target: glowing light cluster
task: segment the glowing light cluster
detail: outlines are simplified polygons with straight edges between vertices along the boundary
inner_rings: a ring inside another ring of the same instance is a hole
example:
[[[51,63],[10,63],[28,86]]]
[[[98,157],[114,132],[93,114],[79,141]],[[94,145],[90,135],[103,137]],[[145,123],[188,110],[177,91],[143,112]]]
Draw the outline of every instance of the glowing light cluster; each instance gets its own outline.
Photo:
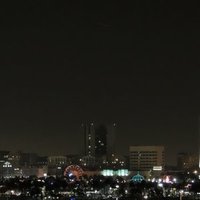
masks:
[[[104,170],[100,173],[104,176],[128,176],[129,174],[129,173],[128,169],[120,169],[115,171],[115,170],[106,169]]]

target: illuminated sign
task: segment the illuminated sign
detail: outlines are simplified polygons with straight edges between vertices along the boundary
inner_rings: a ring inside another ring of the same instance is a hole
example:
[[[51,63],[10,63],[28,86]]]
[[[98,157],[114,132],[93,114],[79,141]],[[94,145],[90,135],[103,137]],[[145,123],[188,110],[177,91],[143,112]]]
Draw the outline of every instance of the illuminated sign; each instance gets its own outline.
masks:
[[[154,166],[153,169],[155,171],[162,171],[162,166]]]

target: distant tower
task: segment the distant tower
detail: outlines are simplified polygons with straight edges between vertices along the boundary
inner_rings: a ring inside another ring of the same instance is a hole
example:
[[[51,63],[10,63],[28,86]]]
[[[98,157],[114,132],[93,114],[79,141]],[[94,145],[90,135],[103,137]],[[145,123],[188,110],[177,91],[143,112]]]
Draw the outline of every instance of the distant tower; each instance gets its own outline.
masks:
[[[199,143],[198,141],[199,148],[198,146],[199,150],[199,169],[200,167],[200,115],[198,118],[198,139]]]
[[[84,155],[87,156],[94,156],[95,150],[95,137],[94,132],[95,134],[94,128],[94,124],[92,123],[85,123],[83,124],[82,124],[84,136]]]
[[[118,124],[114,123],[109,126],[108,127],[107,142],[107,157],[108,161],[112,161],[112,158],[115,156],[116,152],[115,141],[116,143],[116,133],[117,125]]]
[[[102,125],[101,125],[95,128],[95,156],[98,157],[103,157],[105,156],[106,158],[107,150],[107,130],[106,126]]]

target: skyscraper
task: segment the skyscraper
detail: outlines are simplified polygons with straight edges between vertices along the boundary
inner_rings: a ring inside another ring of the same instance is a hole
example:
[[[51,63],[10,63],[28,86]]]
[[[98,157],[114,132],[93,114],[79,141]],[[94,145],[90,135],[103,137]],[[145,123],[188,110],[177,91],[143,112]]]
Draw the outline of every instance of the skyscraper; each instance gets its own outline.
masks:
[[[110,163],[111,162],[113,157],[115,157],[116,151],[115,147],[116,133],[117,125],[116,123],[112,123],[112,124],[108,126],[107,142],[107,159]]]
[[[199,169],[200,167],[200,117],[199,115],[198,122],[198,139],[199,143],[198,141],[199,148],[198,146],[199,150]]]
[[[96,126],[92,123],[84,123],[82,125],[84,136],[84,155],[87,156],[94,156],[97,158],[104,158],[102,159],[109,161],[107,162],[111,162],[112,158],[114,158],[115,154],[115,143],[116,127],[117,127],[116,123],[112,123],[112,124],[107,126],[102,124]]]
[[[95,156],[98,157],[102,157],[107,155],[107,130],[106,126],[102,125],[101,125],[95,128]]]
[[[82,124],[84,135],[84,155],[87,156],[94,156],[95,152],[95,137],[94,124],[92,123],[86,123]]]

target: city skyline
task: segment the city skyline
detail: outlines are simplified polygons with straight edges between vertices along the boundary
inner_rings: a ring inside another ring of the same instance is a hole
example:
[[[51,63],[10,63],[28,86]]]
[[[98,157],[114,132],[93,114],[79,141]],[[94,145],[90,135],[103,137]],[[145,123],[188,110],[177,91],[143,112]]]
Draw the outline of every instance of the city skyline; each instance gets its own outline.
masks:
[[[85,155],[85,143],[84,145],[85,134],[83,128],[83,124],[80,125],[80,130],[82,135],[79,134],[79,139],[77,140],[76,135],[75,135],[74,139],[70,139],[70,142],[77,142],[74,150],[69,150],[66,148],[62,150],[57,146],[61,145],[57,134],[52,141],[51,145],[54,145],[57,149],[57,150],[52,146],[51,146],[53,150],[49,150],[46,145],[43,151],[37,150],[37,148],[32,148],[34,149],[28,148],[20,149],[15,147],[5,148],[1,148],[0,150],[4,150],[9,151],[12,153],[23,152],[32,153],[36,153],[39,155],[46,156],[57,155],[68,155],[72,154],[76,155],[81,155],[83,156],[88,154],[89,155],[87,152]],[[130,142],[128,146],[119,144],[123,142],[120,135],[114,135],[121,139],[121,141],[122,142],[118,141],[114,145],[118,147],[117,145],[122,146],[125,150],[121,151],[117,148],[115,148],[116,156],[128,156],[129,154],[129,148],[132,146],[158,146],[162,145],[165,147],[166,157],[166,165],[177,165],[177,160],[179,152],[180,153],[195,153],[197,156],[199,152],[197,148],[193,148],[196,150],[182,148],[184,149],[179,149],[176,151],[172,150],[173,155],[174,153],[172,161],[171,158],[168,144],[164,145],[162,144],[164,143],[159,143],[160,139],[160,138],[154,142],[149,142],[149,138],[145,138],[148,140],[145,140],[144,135],[140,133],[141,141],[143,140],[143,142],[138,141],[134,141],[134,143]],[[106,128],[106,131],[110,131],[110,127],[114,125],[115,129],[117,129],[117,127],[116,123],[108,124],[110,125],[105,126],[105,124],[97,124],[91,123],[94,129],[101,127],[101,126]],[[45,145],[43,140],[41,144],[38,140],[36,147],[38,147],[38,143],[40,145]],[[112,135],[111,132],[107,132],[108,135]],[[27,142],[27,146],[31,143]],[[94,135],[92,136],[95,136],[95,130],[92,131],[94,131]],[[45,140],[48,141],[48,138]],[[117,132],[119,131],[114,130]],[[31,138],[30,135],[29,138]],[[3,147],[3,145],[0,146]]]
[[[78,153],[82,149],[83,139],[81,124],[85,122],[92,122],[98,124],[117,123],[116,146],[119,154],[128,154],[128,147],[134,145],[164,145],[168,156],[167,160],[170,164],[174,164],[178,152],[198,152],[198,118],[200,114],[199,75],[199,47],[200,43],[199,12],[196,6],[191,3],[162,1],[141,3],[130,1],[122,3],[96,3],[66,2],[57,4],[27,0],[22,6],[18,1],[11,4],[5,3],[1,8],[2,27],[0,41],[1,65],[0,94],[0,149],[20,151],[39,152],[46,154],[53,152],[57,154],[72,153]]]

